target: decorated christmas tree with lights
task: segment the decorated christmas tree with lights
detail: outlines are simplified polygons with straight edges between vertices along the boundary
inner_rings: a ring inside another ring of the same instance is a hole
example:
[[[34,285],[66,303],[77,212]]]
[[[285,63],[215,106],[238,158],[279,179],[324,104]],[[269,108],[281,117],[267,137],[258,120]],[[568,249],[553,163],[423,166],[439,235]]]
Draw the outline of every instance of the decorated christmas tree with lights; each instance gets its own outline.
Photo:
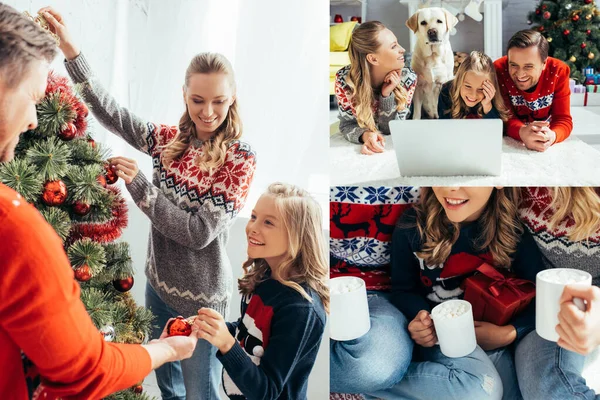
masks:
[[[600,11],[593,0],[541,0],[534,11],[529,14],[528,23],[535,24],[534,28],[541,32],[548,39],[550,46],[549,55],[567,63],[571,70],[571,77],[582,84],[585,77],[582,70],[587,67],[592,67],[596,71],[600,71]]]
[[[76,278],[81,285],[81,298],[93,322],[107,341],[123,343],[141,343],[149,337],[153,316],[150,311],[136,304],[129,292],[134,283],[132,263],[127,242],[115,242],[127,225],[127,207],[119,189],[114,184],[118,178],[105,160],[109,151],[94,141],[88,131],[88,110],[66,78],[50,73],[45,97],[37,107],[38,127],[21,135],[14,160],[0,165],[0,181],[15,190],[36,207],[61,238]],[[114,400],[121,399],[148,399],[140,384],[107,398]],[[29,382],[34,387],[36,378]],[[28,376],[32,379],[35,374],[30,372]]]

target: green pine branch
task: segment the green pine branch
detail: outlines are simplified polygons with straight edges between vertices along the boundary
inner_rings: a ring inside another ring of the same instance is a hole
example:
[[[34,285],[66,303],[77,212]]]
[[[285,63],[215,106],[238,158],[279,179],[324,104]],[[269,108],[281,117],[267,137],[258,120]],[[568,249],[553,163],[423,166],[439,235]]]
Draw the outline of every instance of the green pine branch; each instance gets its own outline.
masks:
[[[103,173],[103,168],[101,164],[92,164],[77,168],[72,168],[69,172],[67,176],[66,182],[68,190],[70,202],[83,201],[91,205],[95,204],[94,200],[98,199],[106,191],[97,181],[97,177]]]
[[[104,223],[113,218],[112,213],[115,196],[112,192],[104,189],[97,185],[101,190],[93,194],[90,201],[93,205],[90,213],[84,216],[77,216],[77,221],[92,223]]]
[[[36,166],[43,181],[62,179],[68,173],[71,154],[69,147],[58,138],[51,138],[47,140],[38,140],[26,153],[26,157],[32,164]]]
[[[67,253],[72,266],[76,268],[86,264],[89,266],[92,271],[93,275],[100,273],[105,266],[106,259],[105,258],[105,251],[103,246],[99,243],[92,241],[91,239],[85,238],[86,239],[79,240],[75,242],[68,248]]]
[[[0,182],[10,187],[22,195],[28,202],[33,203],[38,199],[42,191],[43,183],[35,168],[30,165],[25,159],[15,159],[7,163],[0,164]]]
[[[37,208],[46,220],[53,228],[61,238],[64,242],[69,235],[71,228],[71,220],[67,212],[57,207],[51,207],[41,206]]]
[[[116,243],[111,243],[105,244],[106,258],[106,271],[111,274],[113,280],[118,279],[123,279],[134,275],[134,272],[132,264],[132,260],[129,253],[129,244],[124,242],[120,242]]]
[[[92,147],[86,138],[79,138],[71,141],[72,160],[75,165],[99,164],[103,164],[107,152],[101,144],[96,143],[96,148]]]
[[[105,398],[105,400],[158,400],[154,397],[151,397],[145,393],[137,394],[130,389],[129,389],[113,394]]]
[[[113,315],[114,305],[110,298],[109,294],[96,288],[92,288],[82,287],[81,292],[81,299],[95,326],[100,329],[107,325],[113,325]]]
[[[77,115],[70,104],[61,99],[61,95],[60,92],[55,92],[45,97],[37,107],[38,126],[35,130],[36,134],[41,137],[49,137],[57,135],[60,131],[64,129],[68,123],[73,121],[76,119]]]

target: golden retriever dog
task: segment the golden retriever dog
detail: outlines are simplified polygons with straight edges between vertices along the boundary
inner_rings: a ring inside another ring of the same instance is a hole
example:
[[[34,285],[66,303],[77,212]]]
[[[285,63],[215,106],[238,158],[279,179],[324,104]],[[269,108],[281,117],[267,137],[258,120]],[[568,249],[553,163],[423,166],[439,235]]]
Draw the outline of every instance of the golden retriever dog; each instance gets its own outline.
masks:
[[[449,40],[450,32],[454,26],[458,23],[458,19],[450,12],[440,7],[433,7],[420,9],[406,21],[406,26],[415,33],[417,40],[412,56],[411,67],[419,75],[413,101],[413,119],[421,119],[422,111],[430,118],[438,119],[437,105],[439,93],[443,84],[453,78],[454,57]]]

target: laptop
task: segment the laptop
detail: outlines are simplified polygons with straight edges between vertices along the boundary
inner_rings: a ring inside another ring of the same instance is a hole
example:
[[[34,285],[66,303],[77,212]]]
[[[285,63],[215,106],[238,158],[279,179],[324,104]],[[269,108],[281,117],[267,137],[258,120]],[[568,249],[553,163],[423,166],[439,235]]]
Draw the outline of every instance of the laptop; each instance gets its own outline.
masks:
[[[401,176],[444,176],[485,175],[498,176],[501,172],[501,165],[503,122],[499,119],[446,119],[442,120],[394,120],[389,123],[391,134]]]

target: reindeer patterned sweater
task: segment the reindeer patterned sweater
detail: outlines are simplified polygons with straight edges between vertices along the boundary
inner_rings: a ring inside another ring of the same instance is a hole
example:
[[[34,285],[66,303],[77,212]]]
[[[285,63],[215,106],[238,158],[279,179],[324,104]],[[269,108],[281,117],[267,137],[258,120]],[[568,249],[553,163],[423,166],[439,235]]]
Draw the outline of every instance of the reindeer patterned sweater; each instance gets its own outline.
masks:
[[[449,258],[441,265],[427,265],[423,259],[415,255],[422,250],[422,242],[416,226],[416,213],[414,209],[408,209],[401,217],[392,238],[391,270],[392,280],[392,303],[411,321],[421,309],[429,311],[436,305],[450,299],[461,299],[463,295],[462,283],[468,277],[474,274],[475,270],[484,262],[494,265],[491,254],[486,250],[477,250],[477,243],[480,239],[480,228],[477,222],[465,224],[461,227],[459,237],[453,246]],[[536,273],[545,269],[540,252],[531,234],[525,229],[514,255],[511,270],[517,277],[535,282]],[[517,329],[517,341],[535,328],[535,303],[531,302],[529,307],[509,322]]]
[[[150,155],[153,163],[152,183],[140,171],[127,188],[134,201],[151,221],[151,228],[146,269],[147,280],[165,303],[182,315],[187,316],[195,315],[200,307],[209,307],[227,316],[233,283],[231,267],[226,251],[229,227],[244,205],[255,170],[255,154],[247,143],[235,141],[229,145],[224,165],[211,173],[203,172],[197,166],[194,159],[203,152],[202,142],[196,139],[192,140],[191,146],[176,160],[172,161],[167,167],[163,166],[160,158],[163,147],[173,139],[178,127],[145,122],[117,103],[94,78],[91,69],[81,53],[77,58],[65,62],[66,68],[74,82],[82,84],[81,94],[95,117],[104,127],[122,138],[135,148]]]
[[[227,324],[229,330],[236,340],[235,345],[225,354],[217,353],[217,357],[224,366],[223,377],[223,388],[229,398],[262,400],[279,399],[306,399],[309,374],[313,367],[320,345],[326,321],[326,312],[318,295],[306,286],[302,285],[312,299],[311,303],[293,289],[269,277],[259,284],[252,295],[243,297],[241,304],[241,317],[237,322]]]
[[[396,101],[393,93],[387,97],[383,97],[379,91],[372,105],[375,122],[381,132],[386,135],[390,135],[389,124],[390,120],[403,120],[407,118],[415,89],[417,81],[417,76],[410,68],[406,67],[402,69],[401,78],[401,83],[408,92],[408,97],[406,106],[404,110],[398,112]],[[356,114],[352,100],[352,90],[346,80],[351,67],[349,65],[340,69],[336,75],[335,92],[338,103],[340,125],[339,129],[343,136],[350,142],[358,144],[362,143],[361,135],[369,129],[360,127],[356,118]]]

